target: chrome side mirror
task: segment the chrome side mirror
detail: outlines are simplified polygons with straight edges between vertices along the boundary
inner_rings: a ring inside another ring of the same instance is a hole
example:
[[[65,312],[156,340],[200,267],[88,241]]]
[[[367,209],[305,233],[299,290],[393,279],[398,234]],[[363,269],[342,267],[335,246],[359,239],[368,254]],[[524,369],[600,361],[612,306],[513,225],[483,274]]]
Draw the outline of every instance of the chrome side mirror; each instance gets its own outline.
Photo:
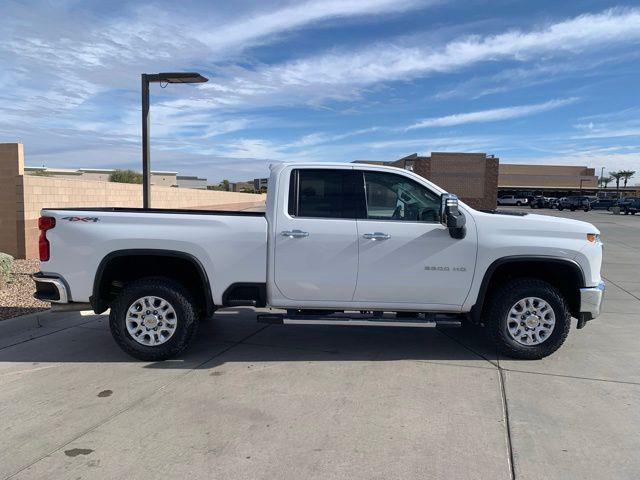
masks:
[[[458,198],[455,194],[445,193],[441,195],[441,221],[443,225],[447,227],[452,238],[461,239],[465,237],[466,233],[466,220],[464,214],[458,210]]]

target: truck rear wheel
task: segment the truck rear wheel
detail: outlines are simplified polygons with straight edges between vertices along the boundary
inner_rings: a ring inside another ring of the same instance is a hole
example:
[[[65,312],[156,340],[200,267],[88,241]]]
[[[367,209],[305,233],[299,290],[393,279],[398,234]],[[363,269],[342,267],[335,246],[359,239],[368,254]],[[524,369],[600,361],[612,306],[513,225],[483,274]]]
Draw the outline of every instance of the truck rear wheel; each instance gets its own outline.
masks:
[[[143,278],[126,286],[111,305],[110,320],[110,330],[117,344],[128,354],[138,359],[148,361],[158,361],[173,358],[185,349],[191,343],[198,325],[198,319],[194,302],[186,289],[178,283],[164,278]]]
[[[571,318],[566,301],[558,290],[547,282],[532,278],[520,278],[501,285],[490,299],[487,311],[487,328],[489,336],[500,352],[510,357],[518,359],[541,359],[555,352],[564,342],[569,332]]]

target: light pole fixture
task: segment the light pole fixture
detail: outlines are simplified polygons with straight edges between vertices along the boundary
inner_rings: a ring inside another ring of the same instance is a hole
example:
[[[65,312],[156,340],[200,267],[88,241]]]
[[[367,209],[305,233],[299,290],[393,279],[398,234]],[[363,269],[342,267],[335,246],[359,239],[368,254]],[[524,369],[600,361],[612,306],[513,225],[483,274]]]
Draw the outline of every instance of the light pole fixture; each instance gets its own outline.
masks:
[[[141,74],[142,112],[142,146],[143,192],[143,208],[147,209],[150,208],[151,190],[150,150],[149,117],[149,83],[200,83],[207,82],[209,79],[195,72],[167,72],[169,73],[145,74]]]

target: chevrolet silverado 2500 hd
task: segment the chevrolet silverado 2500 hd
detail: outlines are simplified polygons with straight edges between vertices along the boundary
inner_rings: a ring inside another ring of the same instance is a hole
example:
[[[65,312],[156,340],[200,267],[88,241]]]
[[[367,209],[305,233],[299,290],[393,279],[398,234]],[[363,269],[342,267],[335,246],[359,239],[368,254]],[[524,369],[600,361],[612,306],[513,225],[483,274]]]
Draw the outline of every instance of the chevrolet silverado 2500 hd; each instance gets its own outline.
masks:
[[[119,346],[138,359],[159,360],[176,356],[190,343],[200,319],[209,316],[218,308],[239,306],[274,307],[287,312],[258,314],[260,322],[283,323],[420,327],[466,322],[484,326],[501,352],[516,358],[539,359],[559,349],[568,334],[573,316],[579,329],[599,314],[605,286],[601,279],[602,246],[598,229],[586,222],[532,214],[476,211],[424,178],[406,170],[380,166],[340,164],[284,164],[272,167],[265,213],[111,208],[44,209],[39,220],[41,271],[34,276],[38,298],[80,309],[88,303],[97,314],[110,309],[110,329]]]

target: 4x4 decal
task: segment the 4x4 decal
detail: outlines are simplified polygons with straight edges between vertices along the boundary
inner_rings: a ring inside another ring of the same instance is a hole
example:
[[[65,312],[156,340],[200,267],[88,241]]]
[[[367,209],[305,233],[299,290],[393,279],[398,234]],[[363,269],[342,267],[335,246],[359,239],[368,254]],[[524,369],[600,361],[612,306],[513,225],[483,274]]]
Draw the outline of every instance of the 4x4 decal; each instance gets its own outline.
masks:
[[[69,216],[67,217],[63,217],[62,220],[66,220],[72,222],[97,222],[100,220],[99,217],[85,217]]]

